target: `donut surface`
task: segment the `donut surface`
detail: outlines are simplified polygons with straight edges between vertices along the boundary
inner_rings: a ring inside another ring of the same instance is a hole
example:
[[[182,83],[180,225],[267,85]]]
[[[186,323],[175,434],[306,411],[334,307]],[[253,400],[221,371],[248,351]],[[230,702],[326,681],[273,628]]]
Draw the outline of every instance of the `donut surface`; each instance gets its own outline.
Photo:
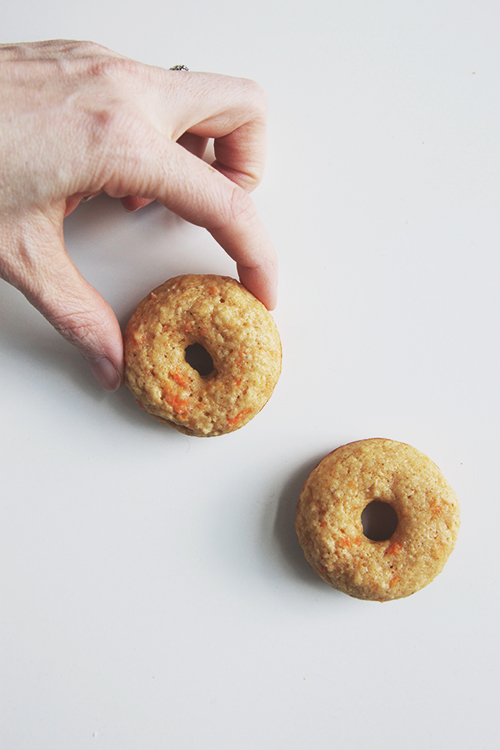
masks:
[[[125,381],[139,404],[152,416],[186,434],[203,437],[221,435],[239,429],[250,421],[263,407],[271,395],[281,372],[281,343],[275,323],[264,305],[237,281],[228,277],[192,274],[172,278],[152,291],[136,308],[125,331]],[[205,370],[197,364],[188,364],[189,354],[197,346],[210,365]]]
[[[368,439],[342,446],[325,457],[311,473],[305,483],[297,505],[296,530],[307,560],[319,576],[334,588],[359,599],[385,601],[409,596],[430,583],[443,568],[455,545],[459,527],[459,506],[455,494],[439,469],[428,457],[406,444],[384,439]],[[365,535],[361,516],[364,510],[373,500],[389,504],[397,514],[397,526],[390,538],[374,542]]]

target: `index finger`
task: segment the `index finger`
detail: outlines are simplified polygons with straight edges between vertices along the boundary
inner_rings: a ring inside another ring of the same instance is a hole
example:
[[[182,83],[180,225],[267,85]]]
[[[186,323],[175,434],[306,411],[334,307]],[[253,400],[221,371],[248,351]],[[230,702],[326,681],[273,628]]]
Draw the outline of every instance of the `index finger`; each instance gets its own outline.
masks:
[[[105,191],[114,197],[133,194],[143,198],[155,199],[187,221],[206,228],[236,263],[242,283],[271,310],[275,307],[277,296],[277,257],[270,238],[259,217],[253,202],[247,192],[215,169],[181,147],[158,134],[135,144],[134,156],[125,160],[112,160],[120,165],[104,186]]]

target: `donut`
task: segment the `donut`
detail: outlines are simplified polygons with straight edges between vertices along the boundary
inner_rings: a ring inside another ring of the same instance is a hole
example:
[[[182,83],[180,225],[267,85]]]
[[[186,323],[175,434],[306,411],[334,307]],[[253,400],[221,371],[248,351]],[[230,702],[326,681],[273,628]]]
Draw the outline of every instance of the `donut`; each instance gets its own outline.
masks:
[[[263,407],[271,396],[281,371],[281,342],[274,320],[263,304],[236,280],[225,276],[188,274],[170,279],[153,290],[137,307],[131,317],[124,334],[125,363],[125,382],[140,406],[158,420],[185,434],[201,437],[218,436],[235,431],[248,423]]]
[[[441,572],[456,543],[460,521],[459,505],[455,494],[438,467],[425,455],[409,445],[391,440],[375,438],[355,442],[342,446],[323,458],[306,480],[297,503],[296,531],[306,558],[316,573],[333,588],[359,599],[385,601],[407,597],[427,585]],[[385,534],[369,533],[363,520],[368,512],[375,508],[396,519]]]

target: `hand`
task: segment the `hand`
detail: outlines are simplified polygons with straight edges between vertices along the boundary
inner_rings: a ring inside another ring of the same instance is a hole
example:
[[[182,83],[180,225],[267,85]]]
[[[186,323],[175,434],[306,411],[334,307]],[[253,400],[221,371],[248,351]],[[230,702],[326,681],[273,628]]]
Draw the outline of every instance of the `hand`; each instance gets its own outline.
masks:
[[[119,325],[111,308],[79,272],[64,249],[63,220],[84,198],[103,192],[120,199],[128,210],[135,210],[155,199],[189,222],[205,227],[236,262],[241,281],[271,310],[276,300],[277,264],[273,247],[248,194],[260,181],[264,169],[266,105],[262,90],[251,81],[210,74],[167,70],[140,64],[92,43],[57,41],[0,46],[0,276],[23,292],[64,337],[78,347],[104,388],[114,390],[121,384],[123,372],[123,344]],[[202,158],[209,138],[213,138],[216,159],[211,167]]]

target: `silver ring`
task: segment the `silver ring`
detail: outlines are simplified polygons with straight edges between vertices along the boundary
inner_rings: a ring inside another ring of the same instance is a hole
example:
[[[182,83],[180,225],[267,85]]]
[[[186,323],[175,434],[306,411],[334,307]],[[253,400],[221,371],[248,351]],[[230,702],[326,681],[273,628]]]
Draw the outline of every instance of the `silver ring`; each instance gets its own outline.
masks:
[[[187,66],[183,65],[177,65],[170,67],[169,70],[176,71],[189,71],[189,69]]]

